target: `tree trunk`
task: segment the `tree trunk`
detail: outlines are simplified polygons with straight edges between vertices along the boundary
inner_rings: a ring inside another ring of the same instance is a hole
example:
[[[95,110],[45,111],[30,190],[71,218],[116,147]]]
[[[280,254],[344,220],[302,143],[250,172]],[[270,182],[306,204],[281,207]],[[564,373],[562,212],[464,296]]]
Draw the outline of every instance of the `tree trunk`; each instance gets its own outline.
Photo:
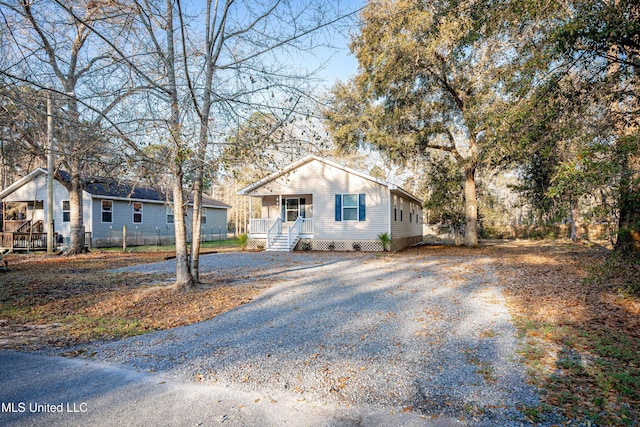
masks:
[[[175,291],[185,291],[191,289],[194,284],[193,278],[191,274],[187,245],[187,233],[186,231],[184,193],[182,184],[183,180],[183,175],[181,166],[174,163],[173,180],[173,205],[176,248],[176,281],[174,287]]]
[[[465,218],[466,222],[465,235],[465,246],[470,247],[476,247],[478,244],[478,227],[477,204],[476,190],[475,173],[475,167],[467,167],[465,170]]]
[[[167,51],[164,57],[168,83],[167,87],[170,99],[170,117],[168,126],[173,146],[171,153],[171,166],[173,201],[176,259],[176,281],[173,288],[177,291],[185,291],[190,289],[194,286],[193,278],[191,274],[187,243],[186,220],[186,208],[184,192],[184,173],[183,168],[187,155],[186,144],[181,134],[180,115],[180,107],[178,93],[178,87],[176,79],[176,53],[174,45],[174,33],[173,10],[174,4],[172,0],[166,0],[166,23],[165,32],[167,39]]]
[[[614,124],[618,137],[615,147],[620,169],[620,181],[618,193],[618,201],[619,217],[617,241],[614,249],[619,252],[627,253],[640,250],[640,157],[638,153],[639,143],[638,138],[637,121],[629,123],[626,119],[633,110],[637,111],[639,102],[638,96],[634,94],[631,98],[622,99],[614,94],[622,90],[618,88],[614,93],[610,108],[611,119]],[[614,60],[609,63],[609,76],[613,81],[618,82],[618,75],[620,71],[620,61]],[[622,50],[614,43],[608,51],[611,58],[621,58]]]
[[[621,164],[622,175],[620,183],[618,200],[619,214],[618,233],[615,250],[619,252],[626,253],[632,252],[640,250],[640,178],[637,171],[640,170],[640,158],[637,153],[633,154],[628,148],[620,150]],[[625,138],[621,137],[622,141],[618,144],[623,146]]]
[[[68,188],[69,193],[70,215],[70,241],[67,253],[69,255],[79,254],[85,252],[84,237],[83,208],[83,199],[82,194],[83,190],[82,185],[82,179],[78,173],[74,173],[71,178],[71,182]]]
[[[200,283],[199,272],[199,259],[201,243],[201,221],[202,199],[202,181],[203,179],[201,170],[199,166],[196,175],[194,185],[193,217],[192,222],[191,262],[191,275],[194,283]]]
[[[580,239],[580,226],[578,216],[579,216],[578,201],[572,197],[570,204],[570,211],[571,229],[571,233],[570,237],[573,242],[578,242]]]
[[[464,186],[465,192],[465,220],[466,224],[465,231],[465,246],[470,247],[474,247],[478,246],[478,222],[476,184],[475,176],[478,159],[478,150],[476,142],[476,137],[472,135],[469,141],[469,152],[464,169],[465,175],[465,182]]]

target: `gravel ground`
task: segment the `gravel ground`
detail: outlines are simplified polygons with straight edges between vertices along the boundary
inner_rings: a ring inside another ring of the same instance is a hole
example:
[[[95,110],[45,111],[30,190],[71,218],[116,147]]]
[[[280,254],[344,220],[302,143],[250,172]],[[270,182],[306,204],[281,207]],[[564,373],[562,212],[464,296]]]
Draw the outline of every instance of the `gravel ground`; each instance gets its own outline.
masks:
[[[201,271],[222,271],[236,274],[239,284],[271,284],[270,288],[251,302],[205,322],[115,342],[99,344],[86,350],[97,359],[175,378],[232,387],[236,389],[291,396],[299,401],[350,408],[364,407],[462,419],[462,424],[519,425],[527,420],[515,409],[519,404],[534,405],[540,403],[536,391],[526,383],[524,368],[517,360],[515,332],[489,259],[482,257],[439,257],[410,254],[280,253],[262,253],[207,254],[201,258]],[[171,271],[173,262],[169,261],[130,268],[140,272],[159,273]]]

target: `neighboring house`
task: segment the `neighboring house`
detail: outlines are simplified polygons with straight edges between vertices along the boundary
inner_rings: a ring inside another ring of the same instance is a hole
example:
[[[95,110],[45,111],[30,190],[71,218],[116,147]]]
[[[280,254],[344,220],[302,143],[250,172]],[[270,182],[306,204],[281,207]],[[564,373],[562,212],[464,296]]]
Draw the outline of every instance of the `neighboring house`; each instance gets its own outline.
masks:
[[[260,218],[250,218],[249,247],[256,248],[263,247],[269,250],[311,249],[316,250],[368,251],[383,250],[377,235],[387,232],[392,238],[391,250],[396,250],[423,241],[422,201],[398,186],[317,156],[309,156],[241,190],[237,194],[250,196],[250,207],[256,197],[260,202]]]
[[[127,227],[127,244],[153,244],[174,242],[174,218],[171,201],[165,194],[157,190],[132,183],[102,178],[85,178],[85,188],[83,192],[83,219],[87,244],[96,247],[122,245],[123,225]],[[0,192],[2,203],[2,223],[0,247],[26,248],[29,240],[31,249],[46,248],[47,177],[47,170],[38,168]],[[205,237],[216,235],[226,239],[227,227],[227,210],[231,207],[206,195],[203,199],[202,220],[202,230]],[[54,229],[57,243],[68,244],[70,229],[70,215],[69,192],[60,182],[54,179]],[[188,226],[191,222],[192,209],[188,209]]]

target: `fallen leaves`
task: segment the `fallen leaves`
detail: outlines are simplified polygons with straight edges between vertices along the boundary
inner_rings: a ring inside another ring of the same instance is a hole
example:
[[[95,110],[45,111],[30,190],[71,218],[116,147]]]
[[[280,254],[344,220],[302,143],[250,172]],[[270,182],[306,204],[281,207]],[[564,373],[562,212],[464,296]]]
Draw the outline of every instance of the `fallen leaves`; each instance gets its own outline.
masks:
[[[204,284],[189,292],[177,293],[172,291],[166,276],[108,273],[111,268],[162,260],[164,253],[140,254],[103,253],[98,252],[71,257],[31,256],[15,256],[10,260],[11,271],[3,274],[4,282],[0,289],[0,348],[41,348],[47,346],[63,347],[103,339],[111,339],[140,334],[148,331],[166,329],[206,320],[249,301],[263,289],[265,285],[236,283],[232,277],[203,275]],[[58,327],[45,327],[53,323]],[[155,279],[157,284],[147,282]]]

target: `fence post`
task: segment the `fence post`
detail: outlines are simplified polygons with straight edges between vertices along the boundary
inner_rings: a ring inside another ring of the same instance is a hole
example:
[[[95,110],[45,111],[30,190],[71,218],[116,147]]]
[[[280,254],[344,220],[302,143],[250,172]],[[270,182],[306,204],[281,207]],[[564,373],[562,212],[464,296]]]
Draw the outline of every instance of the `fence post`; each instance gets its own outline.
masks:
[[[127,252],[126,251],[126,243],[127,233],[127,229],[126,225],[123,225],[123,239],[122,243],[123,247],[123,253]]]

